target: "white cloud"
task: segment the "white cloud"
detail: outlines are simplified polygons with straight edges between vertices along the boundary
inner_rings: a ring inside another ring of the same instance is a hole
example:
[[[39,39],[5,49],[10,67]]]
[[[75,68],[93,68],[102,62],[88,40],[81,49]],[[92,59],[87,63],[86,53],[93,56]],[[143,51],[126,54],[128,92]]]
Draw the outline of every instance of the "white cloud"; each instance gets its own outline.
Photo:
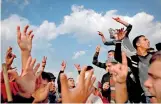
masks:
[[[2,53],[1,52],[3,58],[8,46],[10,45],[13,47],[13,51],[20,55],[19,50],[19,49],[16,42],[16,29],[17,25],[21,25],[21,29],[23,32],[23,28],[26,24],[30,24],[30,28],[28,29],[33,29],[34,32],[33,32],[35,36],[33,42],[33,51],[32,51],[34,55],[38,56],[37,53],[40,53],[45,54],[46,51],[50,51],[53,52],[55,51],[50,41],[57,38],[60,35],[65,35],[67,34],[74,35],[75,38],[82,43],[87,42],[100,40],[100,38],[97,34],[98,30],[103,32],[104,33],[107,40],[109,40],[108,29],[109,28],[118,28],[123,27],[122,25],[118,23],[111,19],[112,17],[116,17],[118,16],[126,21],[127,21],[133,25],[133,28],[130,34],[130,39],[132,39],[138,35],[143,34],[149,38],[152,44],[153,47],[155,43],[160,42],[161,36],[161,22],[159,21],[154,21],[154,16],[143,12],[138,13],[133,16],[126,16],[118,14],[117,10],[111,10],[107,11],[104,13],[99,13],[91,9],[87,9],[82,6],[75,6],[75,5],[71,7],[72,11],[69,15],[64,16],[64,18],[62,22],[57,27],[54,22],[50,22],[46,20],[42,21],[42,23],[38,26],[32,24],[31,25],[29,20],[23,17],[19,16],[15,14],[3,20],[1,20],[1,33],[2,49],[1,47]],[[74,54],[73,59],[75,59],[85,54],[87,52],[85,51],[80,51],[75,53]],[[18,65],[19,62],[20,64],[20,59],[18,56],[17,61],[14,62]],[[104,52],[108,50],[102,47],[100,51]],[[16,3],[18,1],[12,0]]]
[[[116,17],[118,16],[126,21],[127,21],[133,25],[133,28],[130,34],[130,39],[132,39],[138,35],[143,34],[145,34],[151,41],[153,45],[155,42],[159,42],[159,40],[161,37],[161,22],[157,21],[154,21],[154,16],[151,15],[144,12],[137,13],[136,15],[132,16],[131,17],[122,15],[118,15],[117,10],[110,10],[105,13],[106,14],[101,13],[97,13],[97,12],[91,9],[86,9],[82,6],[79,6],[73,5],[71,9],[72,9],[72,13],[69,15],[64,16],[64,19],[60,25],[56,26],[54,22],[49,22],[45,19],[40,26],[37,26],[31,25],[31,28],[34,29],[35,38],[38,39],[42,38],[47,40],[51,40],[56,38],[57,36],[62,35],[71,34],[73,33],[77,40],[83,42],[95,41],[96,40],[101,38],[96,34],[98,30],[103,32],[104,33],[106,37],[109,41],[108,28],[118,28],[123,27],[122,25],[118,23],[111,19],[112,17]],[[1,21],[2,23],[2,27],[4,27],[2,30],[2,35],[4,35],[7,39],[15,37],[15,33],[16,29],[15,29],[18,24],[22,26],[23,27],[27,24],[29,24],[29,21],[25,18],[21,17],[17,15],[11,15],[10,17],[6,19]]]
[[[82,6],[79,6],[73,5],[71,9],[72,9],[72,13],[69,15],[64,16],[64,20],[63,21],[57,28],[57,33],[62,34],[71,34],[73,33],[74,35],[78,40],[79,41],[83,43],[85,42],[94,41],[97,39],[100,39],[97,34],[97,32],[98,30],[103,32],[108,40],[109,40],[108,29],[111,28],[120,28],[124,26],[112,20],[112,17],[116,17],[118,16],[124,20],[127,21],[133,25],[133,28],[130,34],[130,38],[132,39],[138,35],[143,34],[145,34],[151,41],[154,46],[154,43],[159,41],[160,38],[161,40],[161,31],[160,26],[161,28],[161,22],[157,21],[154,21],[154,16],[151,15],[144,12],[137,13],[136,15],[130,17],[130,16],[119,15],[117,10],[110,10],[105,13],[106,14],[101,13],[97,13],[97,12],[91,9],[86,9]]]
[[[79,52],[75,52],[73,57],[72,58],[72,59],[76,59],[80,57],[81,56],[85,55],[86,53],[86,51],[77,51]]]
[[[49,40],[54,39],[57,37],[56,30],[56,26],[54,22],[52,23],[53,22],[48,22],[46,19],[39,27],[36,31],[36,35],[39,37],[43,37]]]
[[[22,33],[25,26],[25,25],[29,25],[30,26],[28,30],[34,29],[33,30],[33,34],[35,35],[33,41],[33,49],[32,53],[34,57],[35,56],[41,57],[36,54],[38,53],[44,55],[49,51],[50,52],[54,52],[54,50],[52,44],[48,41],[55,38],[56,38],[57,35],[55,34],[56,32],[56,28],[55,23],[49,23],[46,19],[40,26],[36,26],[29,23],[31,22],[25,18],[19,16],[15,14],[13,15],[10,16],[10,17],[3,20],[1,20],[1,32],[2,48],[2,54],[3,60],[7,48],[9,47],[7,46],[12,46],[13,48],[13,53],[14,51],[17,55],[20,54],[18,46],[16,41],[17,39],[16,33],[16,29],[17,25],[20,25]],[[20,59],[19,57],[15,60],[15,64],[20,63]],[[18,69],[20,66],[21,65],[18,65]]]

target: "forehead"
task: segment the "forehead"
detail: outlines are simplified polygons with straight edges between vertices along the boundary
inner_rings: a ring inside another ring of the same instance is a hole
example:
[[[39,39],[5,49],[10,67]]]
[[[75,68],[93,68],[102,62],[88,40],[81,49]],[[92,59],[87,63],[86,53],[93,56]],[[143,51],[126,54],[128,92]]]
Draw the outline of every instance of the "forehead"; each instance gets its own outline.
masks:
[[[108,52],[108,54],[114,54],[114,52]]]
[[[144,36],[143,36],[138,39],[141,40],[148,39]]]
[[[73,80],[75,79],[72,78],[68,79],[68,81],[75,81]]]
[[[104,84],[109,84],[109,82],[105,82]]]
[[[161,78],[161,61],[157,61],[153,62],[150,66],[148,73],[149,73],[154,76]]]

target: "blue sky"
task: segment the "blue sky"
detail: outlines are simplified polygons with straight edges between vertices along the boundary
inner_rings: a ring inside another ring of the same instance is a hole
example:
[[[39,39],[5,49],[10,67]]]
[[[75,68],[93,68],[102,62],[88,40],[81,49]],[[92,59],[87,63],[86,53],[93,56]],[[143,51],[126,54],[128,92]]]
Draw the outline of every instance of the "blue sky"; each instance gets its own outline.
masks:
[[[12,17],[14,15],[19,16],[14,18],[24,18],[28,21],[22,24],[28,23],[33,26],[37,27],[38,30],[41,26],[46,19],[49,27],[54,24],[56,32],[52,29],[50,30],[55,32],[54,37],[49,39],[45,39],[46,37],[50,37],[50,32],[46,34],[43,34],[44,38],[37,36],[39,35],[34,36],[40,38],[39,41],[35,38],[36,49],[33,49],[32,55],[37,58],[38,61],[41,62],[41,59],[44,55],[48,57],[47,67],[46,69],[47,71],[58,72],[60,68],[60,64],[62,60],[67,60],[67,72],[77,73],[73,65],[75,63],[79,63],[82,65],[91,65],[92,58],[95,51],[96,44],[101,44],[103,50],[100,55],[99,59],[104,62],[106,59],[107,51],[114,47],[107,47],[102,44],[101,40],[97,34],[98,29],[99,29],[106,33],[109,26],[115,26],[121,27],[115,22],[110,22],[110,24],[104,24],[102,19],[109,19],[110,16],[120,16],[132,24],[137,27],[132,33],[133,34],[132,39],[137,33],[141,33],[150,34],[146,36],[154,35],[160,33],[161,19],[161,12],[159,11],[161,8],[161,0],[100,0],[41,0],[1,0],[1,21],[3,21],[2,27],[2,40],[4,36],[4,39],[1,44],[5,46],[13,45],[13,47],[18,48],[15,43],[17,42],[12,40],[15,39],[14,35],[10,36],[12,34],[7,34],[5,31],[7,26],[13,25],[13,29],[17,27],[15,26],[21,24],[21,19],[19,23],[15,24],[15,23],[12,24],[7,22],[9,17]],[[85,52],[79,57],[75,59],[72,58],[76,52],[80,52],[81,51]],[[153,45],[155,44],[154,41],[159,43],[159,35],[151,40]],[[14,65],[17,65],[20,69],[20,58],[18,57],[15,61]],[[117,12],[111,13],[106,17],[106,13],[111,10],[117,10]],[[2,57],[4,57],[5,50],[6,48],[2,46]],[[96,68],[98,73],[100,73],[100,77],[104,72],[99,70],[99,68]],[[96,20],[96,23],[90,22],[91,18],[93,18]],[[15,49],[15,53],[19,56],[18,49]],[[90,18],[90,19],[86,21],[81,21],[86,18]],[[43,31],[51,31],[43,29],[39,34]],[[6,38],[6,34],[7,35],[12,38]],[[57,34],[57,28],[59,28],[59,32]],[[81,18],[82,14],[86,16]],[[101,27],[96,25],[102,24]],[[10,28],[7,30],[11,31],[12,29]],[[109,39],[108,33],[106,37]],[[96,29],[94,31],[89,29]],[[7,44],[4,40],[8,41]],[[69,19],[65,19],[66,16]],[[141,24],[135,24],[139,22]],[[100,23],[98,22],[100,18]],[[148,25],[150,27],[145,27]],[[3,30],[4,23],[5,25]],[[81,31],[87,32],[85,33]]]

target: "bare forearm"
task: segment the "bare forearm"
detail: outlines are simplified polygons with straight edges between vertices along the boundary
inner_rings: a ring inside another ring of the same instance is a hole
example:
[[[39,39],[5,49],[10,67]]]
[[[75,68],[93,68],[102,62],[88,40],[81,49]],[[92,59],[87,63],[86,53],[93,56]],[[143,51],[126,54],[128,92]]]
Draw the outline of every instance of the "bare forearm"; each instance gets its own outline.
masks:
[[[105,43],[106,41],[105,37],[103,36],[101,36],[102,42]]]
[[[127,27],[127,26],[130,24],[125,21],[121,20],[119,21],[117,21]]]
[[[28,59],[31,55],[32,54],[28,51],[21,51],[21,59],[22,65],[22,69],[24,69],[26,65]]]
[[[128,96],[126,83],[120,84],[116,83],[115,85],[116,93],[115,95],[116,99],[116,103],[124,103],[128,100]]]

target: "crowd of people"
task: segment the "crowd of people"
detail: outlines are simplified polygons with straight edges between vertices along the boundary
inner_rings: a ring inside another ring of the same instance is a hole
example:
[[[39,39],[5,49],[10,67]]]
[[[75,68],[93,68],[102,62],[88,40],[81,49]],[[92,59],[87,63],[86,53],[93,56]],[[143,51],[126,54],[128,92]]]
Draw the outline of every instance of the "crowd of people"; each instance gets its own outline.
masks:
[[[91,63],[92,64],[106,71],[106,73],[102,76],[102,80],[98,81],[94,75],[94,70],[92,66],[84,66],[82,67],[78,64],[74,64],[78,72],[77,81],[65,74],[66,64],[65,60],[62,62],[60,71],[58,76],[54,76],[54,74],[46,71],[45,67],[47,63],[47,57],[44,56],[41,63],[36,64],[36,59],[31,56],[32,48],[32,41],[34,37],[32,30],[28,30],[29,26],[27,25],[21,32],[20,26],[17,26],[17,42],[21,52],[21,73],[19,76],[15,67],[11,66],[16,56],[12,51],[12,47],[9,47],[6,53],[5,61],[2,65],[1,76],[1,103],[161,103],[161,43],[156,43],[156,50],[150,46],[150,41],[146,37],[146,35],[139,35],[131,42],[129,38],[130,31],[132,30],[132,24],[129,24],[118,17],[112,19],[119,23],[120,23],[126,27],[126,29],[123,28],[119,29],[114,29],[110,28],[109,31],[110,37],[113,41],[107,41],[103,33],[98,30],[98,34],[101,38],[103,43],[107,46],[114,45],[115,49],[107,51],[107,58],[106,62],[101,62],[97,59],[100,53],[101,47],[100,45],[97,46]]]

